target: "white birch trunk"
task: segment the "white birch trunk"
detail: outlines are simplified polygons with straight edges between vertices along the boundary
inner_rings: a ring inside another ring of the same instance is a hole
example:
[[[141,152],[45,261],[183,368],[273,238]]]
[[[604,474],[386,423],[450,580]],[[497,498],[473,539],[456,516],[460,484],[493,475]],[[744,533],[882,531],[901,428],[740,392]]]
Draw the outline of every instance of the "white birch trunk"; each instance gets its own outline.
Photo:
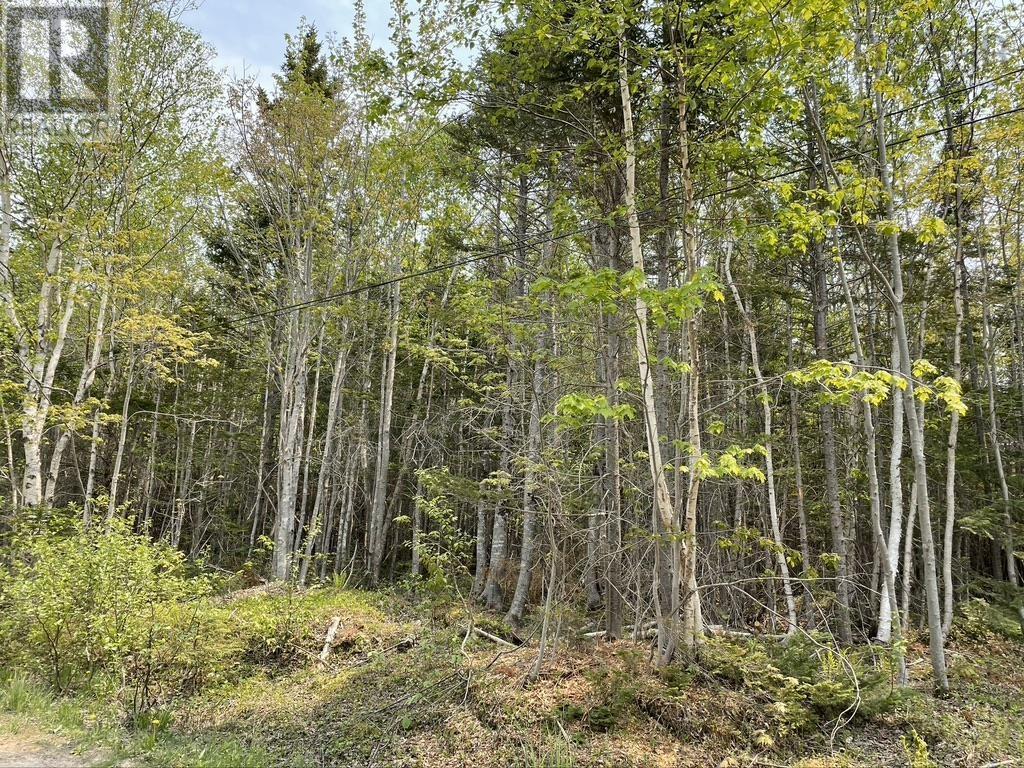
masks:
[[[773,444],[773,418],[770,395],[761,369],[756,330],[753,322],[751,306],[744,303],[731,273],[732,241],[728,241],[725,247],[725,275],[746,330],[750,347],[752,366],[759,392],[765,437],[765,462],[769,519],[776,551],[775,560],[781,576],[787,614],[786,636],[791,636],[798,630],[796,607],[786,555],[785,543],[782,537],[777,504]]]
[[[388,349],[381,384],[381,398],[378,431],[378,447],[375,467],[370,519],[370,533],[368,542],[372,583],[379,583],[381,568],[386,541],[386,496],[390,458],[394,384],[400,314],[400,282],[393,283],[388,332]]]
[[[648,322],[648,305],[642,293],[638,292],[634,302],[636,338],[636,350],[641,386],[641,406],[645,430],[648,459],[654,494],[654,512],[664,532],[677,532],[673,503],[663,468],[662,452],[656,408]],[[636,200],[636,153],[631,92],[629,81],[625,40],[620,35],[618,71],[623,123],[623,134],[625,149],[625,182],[623,200],[627,215],[632,269],[646,282],[639,218]],[[679,640],[678,617],[674,611],[669,617],[659,616],[659,632],[661,651],[659,663],[664,664],[671,660]],[[674,573],[678,573],[681,563],[673,562],[670,567]]]

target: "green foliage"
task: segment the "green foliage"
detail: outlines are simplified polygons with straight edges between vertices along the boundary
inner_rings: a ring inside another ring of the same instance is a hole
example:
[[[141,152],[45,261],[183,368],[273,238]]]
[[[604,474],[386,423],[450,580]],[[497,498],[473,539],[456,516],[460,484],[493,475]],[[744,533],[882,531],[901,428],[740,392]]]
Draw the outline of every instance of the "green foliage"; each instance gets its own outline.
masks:
[[[321,45],[316,27],[302,25],[297,35],[286,35],[286,55],[279,82],[283,86],[287,84],[300,84],[313,93],[326,99],[334,98],[338,85],[331,80],[325,59],[321,52]]]
[[[558,711],[558,718],[565,722],[579,722],[592,731],[602,733],[610,731],[623,725],[626,720],[635,713],[641,675],[631,669],[631,664],[643,663],[634,658],[625,668],[598,669],[589,675],[591,679],[597,699],[592,705],[584,708],[576,704],[564,704]]]
[[[374,642],[389,642],[392,636],[385,628],[384,616],[359,592],[328,589],[299,590],[286,584],[276,587],[261,588],[210,608],[230,623],[228,633],[223,639],[237,646],[241,662],[247,666],[279,673],[306,663],[320,651],[326,631],[334,615],[347,617],[345,647],[352,652],[366,651]]]
[[[877,660],[865,649],[840,649],[805,639],[793,638],[785,644],[769,645],[753,641],[746,643],[711,641],[705,646],[705,659],[712,672],[719,677],[754,692],[769,701],[767,710],[779,735],[808,728],[821,721],[833,720],[843,715],[873,715],[890,710],[898,699],[891,686],[891,669],[887,659]]]
[[[304,659],[303,650],[311,647],[313,640],[311,625],[316,619],[314,610],[291,589],[286,588],[282,594],[262,596],[252,599],[245,599],[235,604],[233,612],[237,621],[237,631],[241,643],[242,657],[248,665],[284,668]]]
[[[976,642],[988,642],[997,637],[1013,640],[1021,640],[1022,630],[1017,614],[1010,605],[1013,596],[1008,586],[1001,583],[997,586],[1005,593],[1000,595],[994,595],[994,601],[978,597],[964,601],[958,608],[958,612],[953,625],[951,636],[955,639]]]
[[[460,581],[468,577],[474,546],[474,539],[460,528],[457,509],[453,503],[453,498],[460,485],[447,468],[419,469],[417,474],[427,494],[416,497],[424,519],[424,529],[420,534],[416,545],[421,562],[428,575],[422,585],[437,608],[450,600]]]
[[[816,360],[802,369],[788,372],[786,376],[787,381],[795,386],[817,385],[821,401],[844,406],[850,405],[856,396],[874,407],[881,406],[895,390],[907,390],[908,381],[885,370],[873,371],[859,370],[851,364],[842,362],[838,363],[825,360]],[[916,380],[915,397],[921,402],[928,402],[936,397],[949,411],[964,417],[968,411],[960,383],[950,376],[940,375],[938,369],[930,362],[922,359],[914,362],[912,372]]]
[[[636,418],[636,413],[633,407],[627,404],[611,404],[605,395],[589,395],[582,393],[572,393],[561,398],[555,408],[555,415],[561,427],[579,429],[594,425],[599,418],[611,421],[628,421]]]
[[[0,599],[4,614],[0,626],[5,664],[46,680],[58,692],[110,695],[134,718],[210,686],[236,679],[249,666],[287,667],[308,661],[318,652],[331,617],[342,612],[358,618],[359,626],[378,627],[383,623],[381,614],[357,594],[330,589],[304,593],[288,588],[227,602],[213,597],[214,584],[209,577],[192,573],[180,552],[132,532],[128,522],[114,521],[110,533],[71,522],[58,531],[44,531],[18,536],[14,556],[2,572]],[[345,642],[355,650],[371,641],[366,634],[356,632]]]
[[[860,398],[874,406],[879,406],[888,398],[893,388],[906,389],[906,382],[886,371],[873,372],[858,370],[850,363],[837,363],[826,360],[817,360],[802,369],[788,372],[785,379],[794,386],[804,386],[815,385],[820,388],[819,393],[822,400],[838,405],[849,405],[855,396]]]
[[[717,302],[724,302],[724,295],[713,270],[701,268],[690,281],[678,286],[662,289],[650,286],[646,275],[634,270],[622,272],[606,268],[585,272],[562,282],[547,278],[540,278],[534,281],[532,291],[536,294],[553,293],[572,305],[597,309],[606,314],[615,315],[630,303],[640,298],[647,304],[652,322],[659,327],[676,327],[703,308],[706,296]]]
[[[75,691],[97,686],[110,689],[130,712],[138,712],[219,679],[232,649],[209,643],[216,618],[203,608],[212,588],[209,579],[189,573],[183,554],[132,531],[129,522],[114,520],[109,532],[73,521],[58,531],[27,532],[14,539],[11,557],[0,578],[0,603],[4,607],[0,630],[8,662],[45,678],[59,691]]]
[[[747,555],[754,555],[758,553],[766,553],[772,555],[771,562],[775,562],[775,556],[780,553],[785,556],[790,567],[795,569],[802,564],[802,558],[800,552],[788,547],[780,547],[773,538],[767,536],[760,530],[746,526],[731,527],[721,522],[715,528],[720,532],[715,541],[718,548],[725,551]],[[770,571],[765,575],[774,576],[774,571]]]
[[[922,738],[918,735],[917,731],[912,729],[910,734],[901,737],[901,744],[908,762],[908,768],[936,768],[936,763],[931,759],[927,745]]]
[[[13,714],[25,714],[39,709],[51,703],[46,691],[33,681],[22,670],[17,670],[8,676],[0,686],[0,711]]]
[[[760,446],[752,448],[733,445],[728,447],[720,454],[715,462],[707,455],[703,455],[698,458],[696,465],[696,471],[703,478],[713,480],[726,480],[731,479],[763,483],[766,479],[764,472],[758,467],[745,463],[754,455],[763,455],[764,448]],[[680,466],[679,471],[684,472],[688,471],[688,467]]]

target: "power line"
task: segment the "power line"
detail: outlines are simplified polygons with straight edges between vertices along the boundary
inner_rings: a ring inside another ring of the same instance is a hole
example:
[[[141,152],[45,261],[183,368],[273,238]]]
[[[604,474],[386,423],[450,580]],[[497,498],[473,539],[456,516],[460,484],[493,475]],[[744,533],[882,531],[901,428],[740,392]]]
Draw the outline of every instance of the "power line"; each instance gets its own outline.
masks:
[[[886,149],[902,145],[912,141],[942,134],[949,130],[966,127],[1001,117],[1007,116],[1017,113],[1024,112],[1024,106],[1020,106],[989,115],[982,116],[958,123],[919,133],[914,133],[905,137],[886,142]],[[815,170],[815,166],[811,164],[806,164],[792,169],[761,178],[749,180],[723,189],[714,191],[695,198],[695,202],[721,195],[743,190],[752,186],[766,183],[800,173]],[[849,151],[833,158],[834,162],[839,162],[857,157],[862,153],[858,151]]]
[[[889,112],[887,116],[890,117],[903,114],[934,102],[946,97],[963,93],[995,83],[1013,75],[1024,73],[1024,65],[994,76],[986,80],[952,89],[940,92],[933,96],[920,102]],[[856,127],[862,127],[868,123],[863,123]]]
[[[594,230],[600,224],[591,224],[580,228],[549,237],[545,237],[504,249],[496,249],[459,260],[454,260],[415,272],[402,274],[391,278],[329,294],[313,299],[225,320],[223,325],[234,326],[307,308],[443,271],[501,256],[574,237]],[[998,118],[1024,112],[1024,105],[935,129],[886,142],[886,148],[896,147],[915,140],[941,134],[949,130],[970,126]],[[693,197],[696,203],[719,196],[725,195],[815,169],[814,165],[807,164],[765,177],[751,180]],[[645,214],[658,211],[666,200],[679,199],[679,194],[675,194],[662,199],[658,205],[638,212]],[[833,159],[840,162],[858,156],[859,152],[851,152]],[[680,188],[673,188],[678,192]]]
[[[469,257],[444,263],[412,273],[407,273],[388,279],[355,287],[306,301],[226,320],[224,324],[230,326],[313,306],[391,285],[408,280],[456,268],[499,256],[517,253],[522,249],[528,249],[544,244],[556,242],[582,234],[598,226],[590,225],[583,228],[528,242],[506,249],[491,250]]]

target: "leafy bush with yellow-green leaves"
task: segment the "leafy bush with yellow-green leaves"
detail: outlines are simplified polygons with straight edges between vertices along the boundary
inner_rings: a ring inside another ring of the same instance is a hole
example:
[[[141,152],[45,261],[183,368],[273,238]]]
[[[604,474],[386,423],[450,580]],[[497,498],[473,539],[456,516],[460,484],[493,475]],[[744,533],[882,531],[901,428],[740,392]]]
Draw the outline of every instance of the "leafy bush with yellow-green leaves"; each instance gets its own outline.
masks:
[[[338,642],[347,653],[368,653],[375,645],[393,643],[403,627],[389,622],[368,597],[355,591],[332,589],[298,591],[289,587],[259,587],[230,595],[219,594],[230,584],[208,573],[170,546],[134,530],[131,521],[114,519],[108,527],[100,522],[87,527],[79,519],[48,509],[42,521],[23,521],[4,544],[5,561],[0,564],[0,669],[25,673],[48,684],[57,694],[87,694],[116,701],[130,721],[218,683],[231,683],[253,670],[287,669],[316,660],[332,617],[344,615],[346,624]]]
[[[57,692],[105,691],[116,695],[129,714],[144,711],[178,695],[188,694],[229,674],[237,656],[221,612],[210,610],[211,579],[191,572],[182,554],[133,531],[129,522],[118,520],[86,527],[80,521],[64,519],[14,533],[7,560],[0,569],[0,645],[4,666],[24,670],[48,681]]]

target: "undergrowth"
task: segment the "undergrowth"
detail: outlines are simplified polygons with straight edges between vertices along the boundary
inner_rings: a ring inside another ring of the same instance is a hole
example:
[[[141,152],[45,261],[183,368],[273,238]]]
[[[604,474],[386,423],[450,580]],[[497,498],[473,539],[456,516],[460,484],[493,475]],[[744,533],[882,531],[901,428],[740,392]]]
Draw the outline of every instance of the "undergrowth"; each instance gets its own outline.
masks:
[[[21,532],[0,574],[0,726],[11,731],[32,723],[98,752],[111,764],[204,766],[339,765],[615,766],[745,764],[876,765],[881,754],[901,756],[892,765],[940,765],[959,752],[984,760],[1022,758],[1020,636],[1014,613],[995,598],[965,601],[949,641],[954,694],[947,702],[895,686],[892,650],[878,646],[836,647],[820,635],[780,641],[709,638],[692,658],[655,672],[645,646],[576,640],[559,646],[535,678],[535,643],[513,648],[466,631],[471,625],[516,646],[529,637],[530,626],[514,631],[495,617],[433,596],[416,583],[399,592],[365,593],[340,584],[301,590],[277,585],[230,591],[231,581],[189,565],[175,552],[116,522],[109,533],[70,522],[57,530]],[[922,643],[907,647],[923,683],[927,675]],[[328,626],[339,624],[324,659],[320,656]]]

